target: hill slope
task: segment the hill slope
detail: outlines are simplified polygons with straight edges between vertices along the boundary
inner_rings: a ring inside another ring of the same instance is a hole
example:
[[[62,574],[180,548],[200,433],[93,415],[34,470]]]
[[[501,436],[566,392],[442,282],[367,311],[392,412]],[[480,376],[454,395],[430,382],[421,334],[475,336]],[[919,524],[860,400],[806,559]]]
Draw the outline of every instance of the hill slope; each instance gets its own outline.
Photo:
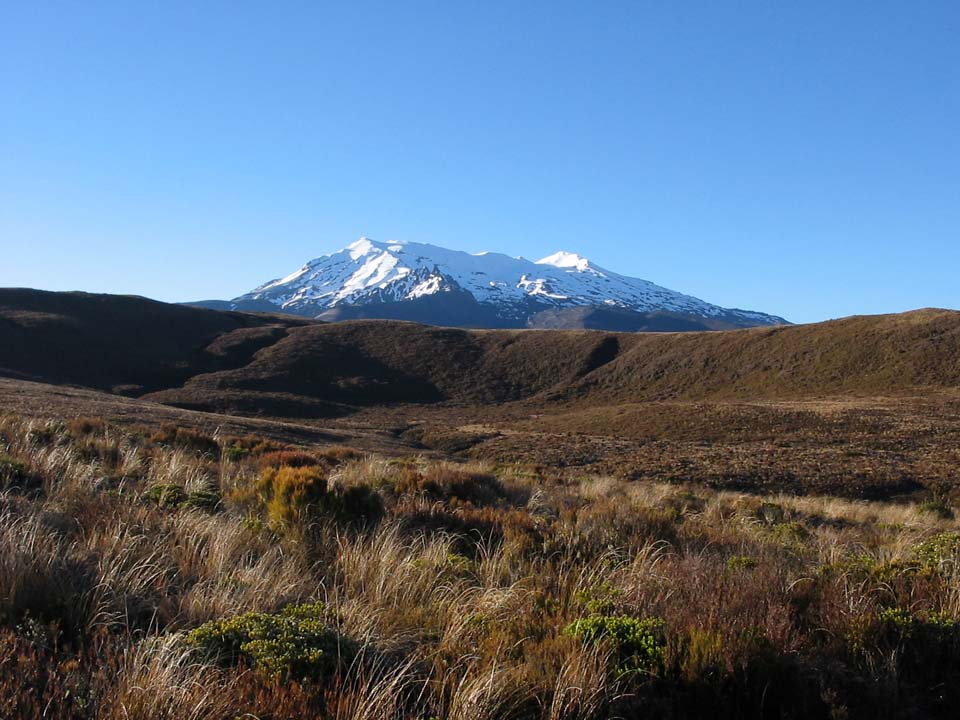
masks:
[[[39,381],[72,384],[136,396],[153,390],[180,385],[198,372],[216,370],[247,362],[256,350],[274,342],[290,328],[304,323],[296,318],[214,311],[163,303],[140,297],[78,293],[58,293],[24,289],[0,289],[0,374]]]
[[[349,413],[355,408],[394,403],[488,405],[516,401],[596,404],[669,399],[746,398],[791,398],[843,394],[907,392],[960,386],[960,312],[929,309],[900,315],[857,317],[811,325],[703,333],[641,334],[580,331],[504,330],[475,331],[371,320],[328,324],[288,317],[195,309],[129,297],[0,289],[0,375],[90,387],[190,407],[282,416],[322,416]]]

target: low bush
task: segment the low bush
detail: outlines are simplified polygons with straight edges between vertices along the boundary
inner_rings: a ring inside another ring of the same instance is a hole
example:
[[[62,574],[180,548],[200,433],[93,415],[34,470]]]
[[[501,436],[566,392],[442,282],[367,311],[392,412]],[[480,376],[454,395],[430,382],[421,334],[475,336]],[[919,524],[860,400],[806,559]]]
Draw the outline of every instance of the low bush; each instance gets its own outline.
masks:
[[[35,486],[39,484],[39,480],[34,474],[30,472],[25,464],[0,453],[0,490],[13,488],[24,489]]]
[[[323,516],[353,524],[364,524],[378,520],[383,515],[383,505],[379,496],[366,485],[345,487],[337,483],[329,483],[324,470],[318,466],[299,467],[286,467],[268,468],[263,471],[257,483],[257,490],[265,505],[268,519],[272,525],[282,527]]]
[[[161,507],[176,507],[183,503],[187,497],[183,487],[180,485],[168,483],[154,485],[148,489],[147,495],[149,499]]]
[[[216,490],[210,489],[202,489],[189,493],[183,503],[185,507],[213,512],[219,509],[222,501],[220,495]]]
[[[954,532],[945,532],[934,536],[917,545],[914,551],[914,556],[922,570],[933,571],[939,570],[944,563],[955,561],[960,550],[960,533]]]
[[[610,644],[616,654],[617,670],[620,675],[631,673],[648,674],[656,674],[662,669],[666,645],[663,619],[654,617],[642,618],[627,616],[592,615],[574,622],[565,628],[565,633],[581,639],[585,643],[605,642]]]
[[[944,499],[940,498],[934,498],[921,503],[918,507],[920,511],[934,516],[938,518],[948,520],[954,518],[954,511]]]
[[[731,571],[746,570],[751,570],[757,567],[757,562],[754,558],[744,555],[733,555],[727,558],[726,565],[727,569]]]
[[[325,605],[320,602],[287,606],[277,613],[248,613],[222,620],[210,621],[186,634],[186,644],[199,649],[217,661],[230,664],[245,660],[264,674],[284,680],[313,680],[320,681],[331,678],[343,664],[348,664],[356,654],[356,645],[339,634],[332,624],[334,618]]]
[[[149,438],[151,442],[162,446],[179,448],[195,452],[199,455],[206,455],[216,459],[220,457],[220,444],[212,437],[198,431],[183,427],[170,424],[165,424]]]
[[[316,466],[321,462],[314,456],[305,452],[297,450],[279,450],[265,453],[258,459],[258,466],[261,471],[272,468],[277,469],[284,467],[300,468]]]

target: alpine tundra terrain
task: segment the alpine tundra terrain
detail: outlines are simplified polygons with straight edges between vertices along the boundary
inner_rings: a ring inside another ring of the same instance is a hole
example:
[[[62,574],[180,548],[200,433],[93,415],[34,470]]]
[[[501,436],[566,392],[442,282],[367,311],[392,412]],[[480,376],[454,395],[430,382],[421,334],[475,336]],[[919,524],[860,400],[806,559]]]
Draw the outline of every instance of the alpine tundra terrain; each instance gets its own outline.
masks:
[[[953,718],[960,704],[960,525],[954,516],[960,475],[960,312],[929,310],[794,326],[748,314],[711,316],[757,327],[697,332],[633,333],[578,329],[463,329],[381,319],[316,320],[340,306],[312,290],[301,297],[310,311],[294,313],[269,284],[255,291],[274,313],[169,305],[137,297],[0,289],[0,718]],[[446,282],[444,272],[408,280],[405,294]],[[540,291],[571,297],[557,275]],[[579,268],[581,260],[559,255],[543,265]],[[410,245],[378,250],[383,258],[414,252]],[[316,267],[279,282],[291,289]]]

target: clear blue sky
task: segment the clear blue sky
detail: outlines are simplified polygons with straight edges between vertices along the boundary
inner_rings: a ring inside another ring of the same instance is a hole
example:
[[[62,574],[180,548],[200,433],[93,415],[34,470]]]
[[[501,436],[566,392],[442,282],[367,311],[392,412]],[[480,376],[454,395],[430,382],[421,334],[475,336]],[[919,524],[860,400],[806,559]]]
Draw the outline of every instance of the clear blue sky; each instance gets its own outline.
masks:
[[[767,311],[798,321],[933,306],[960,307],[960,8],[956,1],[703,2],[169,2],[7,2],[0,10],[0,285],[142,294],[171,301],[234,296],[366,234],[374,238],[429,242],[471,251],[493,250],[535,259],[561,249],[580,252],[604,266],[723,304]]]

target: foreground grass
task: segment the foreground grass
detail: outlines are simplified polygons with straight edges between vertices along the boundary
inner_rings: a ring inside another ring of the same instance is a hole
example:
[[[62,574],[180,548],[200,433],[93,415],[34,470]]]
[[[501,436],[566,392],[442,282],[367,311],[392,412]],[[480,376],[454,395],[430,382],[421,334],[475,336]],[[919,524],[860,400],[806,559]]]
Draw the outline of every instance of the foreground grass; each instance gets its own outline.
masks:
[[[172,427],[122,431],[93,420],[42,424],[7,419],[0,429],[0,718],[424,718],[955,717],[960,706],[960,536],[948,502],[942,498],[924,505],[865,503],[829,498],[759,497],[673,485],[589,477],[571,480],[546,469],[383,459],[340,447],[290,448],[252,438],[211,437]]]

